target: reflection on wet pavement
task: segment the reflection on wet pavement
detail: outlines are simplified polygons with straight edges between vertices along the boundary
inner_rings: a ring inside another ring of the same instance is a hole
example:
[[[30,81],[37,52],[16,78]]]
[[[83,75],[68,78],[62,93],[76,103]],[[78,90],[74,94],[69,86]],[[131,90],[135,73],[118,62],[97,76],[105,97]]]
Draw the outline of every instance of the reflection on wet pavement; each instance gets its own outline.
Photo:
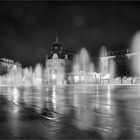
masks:
[[[67,138],[71,139],[76,138],[86,138],[107,139],[140,139],[140,94],[138,86],[130,86],[96,85],[92,86],[88,85],[70,85],[63,87],[59,88],[54,86],[50,87],[35,88],[35,87],[26,88],[22,87],[0,87],[0,104],[2,104],[0,111],[0,124],[6,122],[2,124],[7,126],[8,131],[12,131],[8,133],[13,133],[15,137],[26,138],[51,138],[58,139]],[[10,101],[13,106],[6,103]],[[37,118],[43,116],[41,120]],[[4,110],[8,107],[8,111]],[[2,132],[2,128],[0,128],[0,132]],[[31,132],[33,131],[35,135]],[[39,133],[36,131],[39,130]],[[33,114],[37,114],[36,116]],[[12,128],[12,130],[8,130]]]

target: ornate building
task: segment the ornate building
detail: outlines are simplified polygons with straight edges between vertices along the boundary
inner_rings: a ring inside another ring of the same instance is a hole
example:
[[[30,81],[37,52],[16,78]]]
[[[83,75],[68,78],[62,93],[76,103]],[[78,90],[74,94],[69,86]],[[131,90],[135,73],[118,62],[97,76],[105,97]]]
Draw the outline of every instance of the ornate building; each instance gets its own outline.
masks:
[[[61,41],[60,43],[56,34],[56,39],[51,48],[51,53],[46,58],[46,71],[45,73],[46,77],[45,77],[47,84],[65,85],[63,84],[67,83],[67,74],[71,71],[72,59],[71,59],[73,56],[75,54],[69,51],[64,50],[62,46]]]

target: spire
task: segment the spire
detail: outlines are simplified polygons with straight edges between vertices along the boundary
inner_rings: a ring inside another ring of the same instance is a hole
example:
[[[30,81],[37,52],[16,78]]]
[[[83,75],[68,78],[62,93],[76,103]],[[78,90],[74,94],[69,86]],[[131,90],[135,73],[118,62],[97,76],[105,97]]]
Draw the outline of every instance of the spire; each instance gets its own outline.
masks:
[[[56,31],[56,42],[58,42],[58,33]]]

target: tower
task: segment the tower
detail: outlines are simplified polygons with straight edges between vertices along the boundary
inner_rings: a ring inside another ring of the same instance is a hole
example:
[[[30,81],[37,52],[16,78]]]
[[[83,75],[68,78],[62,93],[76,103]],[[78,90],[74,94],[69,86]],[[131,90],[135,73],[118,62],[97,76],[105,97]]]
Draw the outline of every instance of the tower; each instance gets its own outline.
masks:
[[[58,37],[58,33],[56,31],[56,38],[54,43],[53,41],[53,44],[51,48],[51,58],[52,58],[54,54],[58,56],[59,59],[62,59],[63,57],[63,48],[61,42],[60,42]]]

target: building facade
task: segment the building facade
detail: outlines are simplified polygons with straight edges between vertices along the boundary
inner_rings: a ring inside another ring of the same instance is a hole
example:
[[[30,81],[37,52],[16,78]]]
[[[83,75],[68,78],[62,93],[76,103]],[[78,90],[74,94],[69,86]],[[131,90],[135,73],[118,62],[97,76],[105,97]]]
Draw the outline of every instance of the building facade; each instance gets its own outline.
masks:
[[[51,53],[46,58],[46,63],[45,76],[47,77],[45,77],[47,84],[63,85],[67,83],[68,79],[67,81],[67,75],[71,70],[72,60],[70,59],[71,55],[72,55],[74,54],[70,52],[63,49],[61,42],[59,42],[58,38],[56,35],[56,39],[51,48]]]
[[[11,72],[14,68],[21,67],[21,64],[18,62],[14,62],[13,60],[5,58],[0,58],[0,75],[1,75]]]

